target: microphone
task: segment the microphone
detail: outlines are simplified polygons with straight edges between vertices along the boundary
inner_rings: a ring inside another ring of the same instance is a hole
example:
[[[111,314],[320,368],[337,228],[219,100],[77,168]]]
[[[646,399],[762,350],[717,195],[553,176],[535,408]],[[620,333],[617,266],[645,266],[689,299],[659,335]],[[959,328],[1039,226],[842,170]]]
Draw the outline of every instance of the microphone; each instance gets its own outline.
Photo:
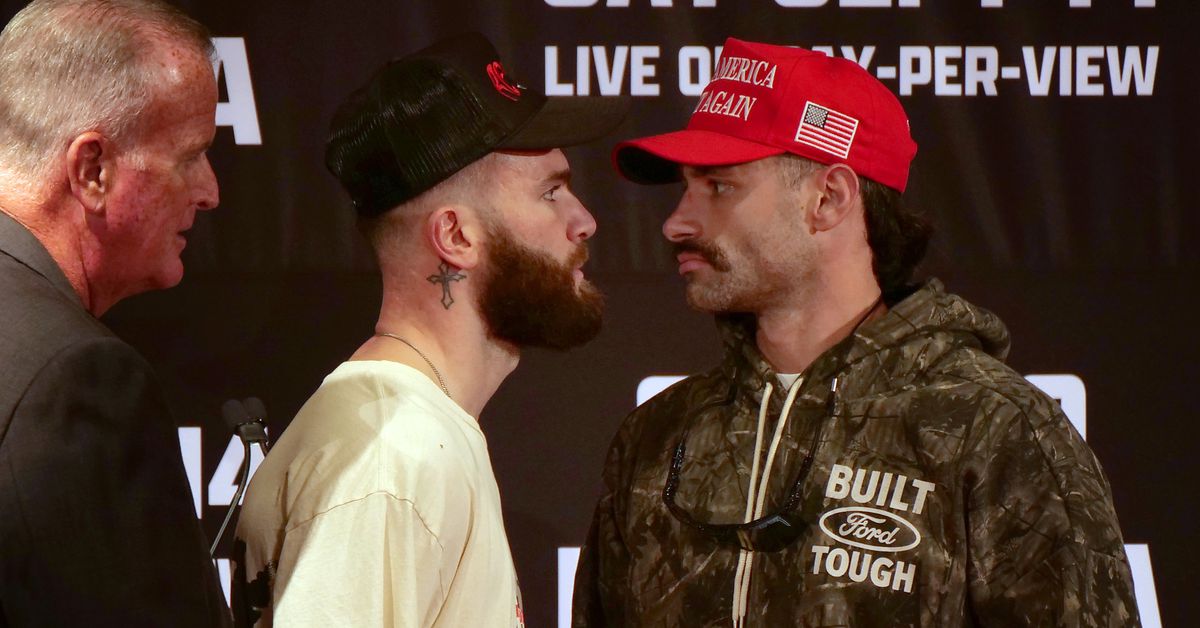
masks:
[[[268,440],[265,423],[267,414],[264,403],[258,397],[249,397],[240,402],[234,399],[226,401],[222,408],[222,413],[226,422],[245,444],[257,443],[264,456],[268,453]]]
[[[244,455],[236,490],[226,515],[210,550],[210,558],[215,558],[215,552],[218,547],[248,484],[250,470],[251,444],[256,442],[265,457],[268,451],[268,440],[266,432],[266,409],[262,401],[255,396],[243,400],[229,399],[222,406],[222,415],[225,422],[239,438],[243,445]]]

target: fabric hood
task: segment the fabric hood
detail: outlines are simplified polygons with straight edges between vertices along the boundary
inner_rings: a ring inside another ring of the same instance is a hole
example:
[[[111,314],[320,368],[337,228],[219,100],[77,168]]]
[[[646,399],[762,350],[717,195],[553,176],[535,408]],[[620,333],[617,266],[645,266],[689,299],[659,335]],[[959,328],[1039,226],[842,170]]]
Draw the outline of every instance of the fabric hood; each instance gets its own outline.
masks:
[[[930,279],[906,298],[891,306],[884,316],[868,323],[816,360],[810,377],[827,376],[871,357],[879,359],[886,371],[912,373],[911,360],[887,360],[880,355],[909,342],[931,341],[930,351],[921,353],[919,359],[929,364],[935,362],[938,356],[951,348],[966,345],[975,346],[999,360],[1004,361],[1010,347],[1010,337],[1007,329],[997,315],[954,294],[947,293],[939,279]],[[753,316],[745,314],[723,314],[716,317],[722,341],[725,347],[727,364],[739,371],[738,380],[752,379],[758,382],[742,381],[753,389],[761,389],[763,383],[774,378],[774,372],[758,350],[755,341],[756,325]]]

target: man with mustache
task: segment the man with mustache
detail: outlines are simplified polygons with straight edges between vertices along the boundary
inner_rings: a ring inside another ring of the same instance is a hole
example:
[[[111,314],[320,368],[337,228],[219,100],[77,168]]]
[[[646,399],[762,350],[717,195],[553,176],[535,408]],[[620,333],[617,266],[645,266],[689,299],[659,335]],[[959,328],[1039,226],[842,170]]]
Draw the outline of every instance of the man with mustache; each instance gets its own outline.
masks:
[[[126,297],[179,284],[184,272],[180,255],[196,214],[218,206],[218,182],[205,154],[214,138],[218,91],[212,67],[214,52],[207,29],[174,7],[157,0],[34,0],[17,13],[0,34],[0,626],[217,626],[229,624],[229,615],[194,507],[179,447],[178,433],[158,379],[144,357],[115,336],[98,318]]]
[[[571,171],[561,148],[598,138],[621,122],[627,104],[618,98],[549,99],[516,83],[482,35],[453,37],[386,65],[336,112],[325,161],[351,197],[363,232],[376,252],[384,289],[375,333],[323,382],[269,453],[250,486],[237,534],[234,612],[239,625],[458,626],[523,626],[521,599],[501,515],[500,500],[478,416],[501,382],[516,367],[522,347],[572,348],[593,338],[601,326],[601,297],[581,272],[596,221],[570,190]]]
[[[800,49],[730,39],[686,130],[621,143],[613,156],[622,175],[638,183],[684,182],[684,194],[662,229],[675,248],[690,305],[716,315],[727,351],[722,365],[681,382],[641,406],[626,419],[612,444],[604,472],[605,485],[577,571],[573,618],[575,627],[826,626],[1129,626],[1139,624],[1129,569],[1107,482],[1093,455],[1054,402],[1001,362],[1009,346],[1007,330],[993,314],[945,291],[937,280],[909,283],[931,233],[925,221],[901,202],[915,146],[900,102],[879,81],[852,62]]]

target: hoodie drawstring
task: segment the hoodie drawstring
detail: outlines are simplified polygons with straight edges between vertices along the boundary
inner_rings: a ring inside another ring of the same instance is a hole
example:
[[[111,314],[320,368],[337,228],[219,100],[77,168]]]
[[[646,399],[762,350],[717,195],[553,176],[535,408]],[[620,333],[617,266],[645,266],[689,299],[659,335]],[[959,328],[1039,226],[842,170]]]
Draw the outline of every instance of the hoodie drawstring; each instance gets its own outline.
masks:
[[[766,414],[774,387],[770,381],[766,382],[760,405],[751,475],[749,482],[746,509],[743,523],[748,523],[761,517],[765,502],[765,496],[778,446],[796,396],[802,386],[804,377],[799,377],[789,388],[783,408],[768,450],[765,466],[761,479],[759,476],[759,463],[761,455]],[[752,550],[740,549],[733,593],[733,602],[731,611],[734,628],[741,628],[744,624],[748,603],[748,599],[754,556]]]

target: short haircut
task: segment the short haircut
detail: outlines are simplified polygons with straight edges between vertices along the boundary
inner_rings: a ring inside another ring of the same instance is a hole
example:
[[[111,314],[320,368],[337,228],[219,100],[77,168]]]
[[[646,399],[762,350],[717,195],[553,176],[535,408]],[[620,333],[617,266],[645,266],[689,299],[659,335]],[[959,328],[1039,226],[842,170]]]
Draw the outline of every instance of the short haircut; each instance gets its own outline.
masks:
[[[485,221],[492,219],[489,199],[487,195],[487,181],[494,173],[496,153],[490,153],[456,172],[448,178],[415,197],[380,214],[358,213],[357,226],[376,252],[377,259],[382,262],[385,253],[394,249],[397,238],[404,237],[413,228],[416,218],[421,217],[443,205],[454,203],[469,203],[480,211]]]
[[[138,118],[156,97],[157,76],[150,63],[162,42],[181,44],[194,50],[197,55],[211,61],[216,55],[207,29],[178,9],[160,0],[34,0],[13,18],[0,34],[0,170],[40,185],[56,155],[81,133],[95,130],[118,140],[136,136]]]
[[[932,226],[925,216],[907,206],[901,192],[859,175],[868,243],[872,251],[872,268],[885,300],[892,303],[908,292],[915,268],[923,259],[933,232]],[[823,164],[798,156],[784,153],[779,160],[780,174],[788,185],[797,187],[804,178]]]

